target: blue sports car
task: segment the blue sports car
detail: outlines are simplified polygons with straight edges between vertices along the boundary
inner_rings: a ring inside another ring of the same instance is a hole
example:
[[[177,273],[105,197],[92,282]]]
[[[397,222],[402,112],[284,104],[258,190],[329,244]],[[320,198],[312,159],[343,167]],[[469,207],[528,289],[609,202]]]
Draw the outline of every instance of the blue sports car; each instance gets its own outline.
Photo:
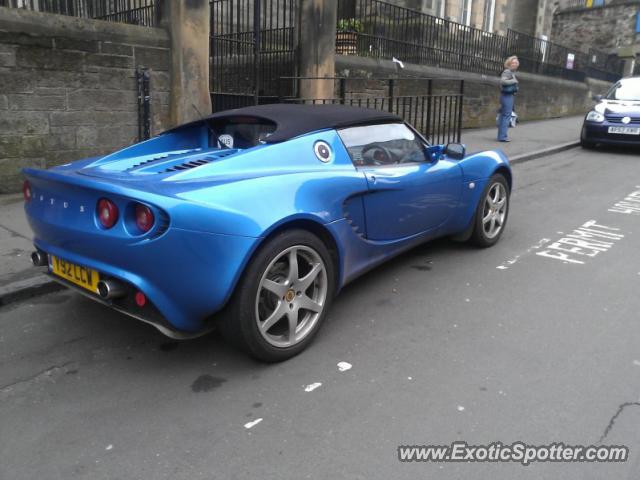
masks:
[[[207,332],[216,322],[228,340],[263,361],[281,361],[302,351],[317,333],[336,293],[348,282],[394,256],[434,237],[451,236],[486,247],[497,242],[506,225],[512,176],[508,161],[500,152],[489,151],[466,156],[462,144],[431,145],[399,117],[382,111],[336,105],[312,106],[278,104],[230,110],[169,130],[156,137],[102,157],[91,158],[45,170],[25,169],[24,195],[26,215],[35,234],[33,264],[45,267],[52,278],[106,305],[151,324],[172,338],[188,338]]]
[[[586,116],[581,130],[581,144],[583,148],[592,149],[598,144],[606,144],[626,146],[640,146],[640,77],[629,77],[616,82],[605,96],[598,95],[593,98],[598,102]]]

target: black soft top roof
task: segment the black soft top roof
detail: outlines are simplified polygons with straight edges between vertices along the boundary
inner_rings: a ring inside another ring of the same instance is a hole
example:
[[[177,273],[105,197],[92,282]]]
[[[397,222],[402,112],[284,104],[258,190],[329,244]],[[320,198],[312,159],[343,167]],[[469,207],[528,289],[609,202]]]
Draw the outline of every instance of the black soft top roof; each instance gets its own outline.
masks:
[[[309,105],[287,104],[269,104],[222,111],[200,120],[177,127],[168,131],[174,131],[181,128],[194,125],[202,121],[227,119],[231,121],[245,117],[250,117],[270,121],[276,124],[276,131],[264,140],[268,143],[276,143],[288,140],[297,136],[319,130],[340,128],[380,123],[403,122],[401,118],[393,114],[378,110],[340,105]]]

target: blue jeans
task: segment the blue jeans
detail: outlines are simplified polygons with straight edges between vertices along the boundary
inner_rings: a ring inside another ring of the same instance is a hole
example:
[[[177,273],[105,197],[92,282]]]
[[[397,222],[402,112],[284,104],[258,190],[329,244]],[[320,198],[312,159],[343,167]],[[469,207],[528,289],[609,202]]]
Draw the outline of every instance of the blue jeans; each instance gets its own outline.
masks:
[[[506,140],[508,136],[509,123],[512,115],[514,103],[514,94],[505,94],[501,93],[500,98],[500,106],[501,104],[498,131],[498,140]]]

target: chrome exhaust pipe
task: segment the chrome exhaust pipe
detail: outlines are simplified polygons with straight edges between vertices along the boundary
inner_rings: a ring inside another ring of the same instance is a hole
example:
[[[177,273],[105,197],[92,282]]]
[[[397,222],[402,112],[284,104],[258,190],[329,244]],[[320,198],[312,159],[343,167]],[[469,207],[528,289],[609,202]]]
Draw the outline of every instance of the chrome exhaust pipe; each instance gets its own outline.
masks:
[[[41,251],[34,251],[31,255],[31,259],[32,263],[35,267],[39,267],[43,266],[48,265],[48,257],[46,253]]]
[[[110,299],[119,298],[125,296],[127,292],[125,286],[121,283],[115,280],[100,280],[97,286],[98,292],[101,298],[106,299]]]

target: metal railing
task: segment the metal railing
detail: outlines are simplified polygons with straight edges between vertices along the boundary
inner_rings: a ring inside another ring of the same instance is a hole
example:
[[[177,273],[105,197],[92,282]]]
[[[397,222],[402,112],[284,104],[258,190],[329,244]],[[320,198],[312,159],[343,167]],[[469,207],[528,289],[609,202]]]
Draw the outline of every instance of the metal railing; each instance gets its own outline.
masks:
[[[0,0],[0,6],[23,9],[47,13],[51,13],[77,17],[146,26],[156,26],[156,13],[154,0]]]
[[[504,59],[515,54],[522,60],[520,70],[582,82],[587,75],[614,82],[622,72],[621,64],[609,61],[611,57],[599,51],[594,62],[589,61],[593,55],[512,30],[505,36],[488,32],[379,0],[338,0],[338,29],[336,43],[336,53],[390,59],[394,57],[406,62],[464,71],[494,75],[502,71]]]
[[[610,54],[593,48],[587,53],[532,36],[511,30],[509,30],[507,35],[510,54],[518,55],[521,65],[521,69],[525,71],[560,77],[571,80],[582,81],[586,76],[611,82],[616,81],[620,78],[623,70],[624,62],[614,54]]]
[[[210,52],[211,62],[210,87],[214,111],[261,103],[275,102],[280,94],[279,87],[279,77],[296,75],[297,63],[295,29],[297,18],[296,0],[210,0]]]
[[[577,51],[552,42],[512,30],[508,30],[508,55],[517,55],[520,62],[520,70],[528,72],[551,76],[583,82],[587,74],[580,68],[583,60]]]
[[[381,110],[396,114],[415,127],[431,144],[444,144],[452,142],[460,142],[461,136],[464,93],[464,80],[459,79],[433,78],[378,78],[338,77],[331,78],[299,77],[284,77],[283,81],[296,81],[319,80],[334,82],[334,96],[329,98],[281,98],[282,103],[317,104],[340,104]]]
[[[395,57],[410,63],[424,64],[453,69],[483,73],[500,71],[504,60],[504,54],[507,46],[505,37],[470,27],[464,25],[378,0],[338,0],[339,28],[342,24],[346,28],[338,33],[337,53],[354,53],[359,56],[383,58]],[[343,16],[351,14],[356,15],[350,19]],[[348,8],[355,4],[355,9]]]
[[[151,134],[150,104],[151,100],[150,85],[150,72],[148,68],[139,67],[136,71],[137,96],[138,104],[138,136],[139,142],[150,138]]]

